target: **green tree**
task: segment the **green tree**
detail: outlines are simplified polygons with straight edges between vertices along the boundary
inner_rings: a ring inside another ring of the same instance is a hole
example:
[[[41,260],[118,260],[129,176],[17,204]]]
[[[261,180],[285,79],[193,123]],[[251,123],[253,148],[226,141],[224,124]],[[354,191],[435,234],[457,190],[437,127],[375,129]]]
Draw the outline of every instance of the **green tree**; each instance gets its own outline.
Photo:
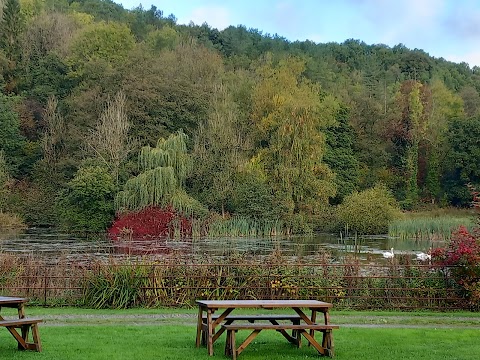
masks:
[[[392,142],[392,153],[393,165],[399,177],[402,181],[397,190],[397,197],[403,201],[403,205],[408,208],[417,205],[420,198],[419,178],[425,177],[425,175],[419,176],[420,145],[425,141],[428,127],[428,119],[431,107],[431,96],[427,87],[418,82],[410,80],[403,83],[396,95],[394,109],[389,114],[392,118],[390,125],[390,138]]]
[[[112,65],[120,62],[124,60],[135,45],[135,40],[129,28],[125,24],[113,22],[108,23],[102,22],[89,24],[82,30],[78,34],[74,39],[70,46],[70,61],[76,73],[82,75],[85,70],[86,63],[101,60]]]
[[[78,170],[74,178],[67,184],[67,189],[61,192],[57,200],[58,211],[61,225],[65,228],[75,231],[104,232],[112,221],[114,217],[114,202],[115,186],[113,178],[106,169],[98,166],[87,166]]]
[[[225,85],[220,85],[214,89],[211,112],[206,121],[201,123],[195,134],[193,156],[195,164],[190,181],[194,190],[201,202],[219,211],[224,214],[226,205],[232,194],[234,178],[240,164],[244,161],[245,155],[243,151],[245,141],[238,127],[238,110],[236,104],[232,100]]]
[[[471,194],[466,185],[470,183],[478,187],[480,183],[480,169],[478,165],[480,162],[480,148],[478,145],[478,139],[480,139],[480,117],[466,119],[454,119],[450,121],[446,137],[448,142],[447,154],[444,163],[444,176],[442,182],[446,196],[452,205],[457,206],[469,206],[471,202]]]
[[[335,181],[337,189],[337,193],[335,197],[331,199],[331,203],[336,204],[341,203],[344,197],[358,188],[359,182],[359,163],[354,153],[355,134],[353,127],[349,124],[348,119],[349,112],[344,106],[338,112],[336,116],[337,121],[335,125],[329,127],[325,130],[326,138],[326,150],[324,159],[326,163],[335,174]]]
[[[10,178],[8,169],[5,157],[4,152],[3,150],[0,150],[0,214],[4,210],[6,202],[6,199],[9,192],[7,186],[8,183]]]
[[[334,115],[338,107],[337,102],[328,96],[322,95],[320,87],[301,76],[305,68],[304,62],[298,59],[290,58],[282,61],[276,66],[269,60],[257,69],[258,82],[253,92],[253,117],[258,128],[260,148],[257,155],[269,178],[269,182],[275,190],[277,197],[285,199],[285,206],[290,210],[284,215],[288,216],[297,213],[314,214],[327,205],[329,198],[335,196],[335,186],[332,172],[323,160],[325,153],[325,138],[323,130],[329,125],[334,123]]]
[[[430,200],[432,203],[441,199],[441,168],[440,164],[444,161],[445,152],[445,137],[448,127],[448,122],[452,119],[464,117],[463,102],[462,98],[448,89],[442,81],[435,79],[430,86],[432,101],[431,110],[427,120],[426,128],[420,143],[420,150],[423,154],[424,161],[420,161],[426,169],[420,173],[419,179],[423,192],[423,198]]]
[[[192,136],[200,122],[205,121],[209,114],[215,87],[223,76],[223,64],[219,55],[198,44],[192,39],[187,39],[176,46],[174,50],[165,49],[159,52],[146,52],[141,48],[135,50],[118,70],[122,81],[120,87],[124,90],[129,102],[136,105],[131,107],[129,117],[132,124],[132,135],[144,143],[154,145],[158,136],[166,137],[182,128],[187,135]]]
[[[7,96],[0,93],[0,150],[3,150],[12,175],[15,176],[17,173],[19,168],[23,161],[23,152],[26,142],[20,131],[20,122],[19,115],[15,110],[15,106],[21,100],[15,96]]]
[[[5,80],[5,93],[16,93],[19,81],[19,69],[21,58],[21,46],[20,48],[21,35],[23,30],[24,22],[20,12],[20,6],[18,0],[5,0],[5,4],[3,10],[3,16],[0,23],[0,47],[3,51],[6,61],[5,67],[2,69],[3,77]]]

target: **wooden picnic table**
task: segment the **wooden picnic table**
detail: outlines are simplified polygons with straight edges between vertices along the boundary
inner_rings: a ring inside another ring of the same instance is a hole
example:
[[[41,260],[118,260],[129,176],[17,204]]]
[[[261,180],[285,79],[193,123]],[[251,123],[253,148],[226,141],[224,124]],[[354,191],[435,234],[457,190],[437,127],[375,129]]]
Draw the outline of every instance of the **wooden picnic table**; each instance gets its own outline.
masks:
[[[0,296],[0,327],[5,327],[15,339],[18,344],[18,349],[23,350],[30,350],[41,351],[41,343],[37,324],[43,320],[36,318],[27,318],[25,315],[25,305],[28,301],[28,299],[19,297],[12,297]],[[2,308],[17,308],[18,319],[6,319],[2,316],[1,311]],[[33,342],[29,342],[28,339],[30,329],[32,333]],[[21,335],[18,333],[16,329],[21,329]]]
[[[201,346],[203,333],[209,355],[213,356],[213,344],[223,332],[227,330],[227,338],[225,352],[235,358],[258,334],[262,330],[272,329],[280,332],[290,341],[300,347],[300,335],[304,336],[308,341],[310,345],[314,346],[320,354],[333,356],[333,337],[331,330],[339,327],[330,323],[329,310],[333,304],[315,300],[196,300],[199,309],[197,323],[196,347]],[[278,314],[266,315],[261,315],[260,319],[269,321],[268,324],[253,323],[258,316],[235,316],[230,314],[236,309],[248,309],[266,309],[270,310],[283,308],[292,309],[295,315],[291,318],[293,324],[280,324],[276,321],[280,318]],[[235,332],[244,329],[253,331],[240,347],[235,347]],[[314,335],[315,330],[323,332],[322,346],[315,340]],[[241,325],[231,324],[235,319],[246,320],[254,324]],[[317,312],[321,312],[323,316],[321,323],[317,323]],[[221,308],[222,313],[217,316],[213,314]],[[311,311],[309,317],[302,309],[307,309]],[[292,330],[292,336],[286,333],[286,330]],[[215,329],[220,326],[219,331]]]
[[[18,310],[18,315],[19,319],[21,319],[25,317],[25,305],[28,301],[28,299],[19,297],[10,297],[0,296],[0,320],[4,320],[1,313],[1,309],[2,307],[11,308],[17,308]]]

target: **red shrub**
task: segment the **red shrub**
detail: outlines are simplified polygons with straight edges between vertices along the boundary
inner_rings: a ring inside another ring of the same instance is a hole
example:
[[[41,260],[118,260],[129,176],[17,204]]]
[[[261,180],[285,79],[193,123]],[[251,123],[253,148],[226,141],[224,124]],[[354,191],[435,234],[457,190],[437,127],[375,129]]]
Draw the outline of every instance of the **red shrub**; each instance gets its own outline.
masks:
[[[183,216],[179,214],[171,207],[163,208],[153,207],[149,207],[136,212],[127,213],[119,216],[108,230],[108,235],[113,241],[121,238],[138,239],[172,237],[176,228],[180,230],[182,237],[191,236],[191,222]]]

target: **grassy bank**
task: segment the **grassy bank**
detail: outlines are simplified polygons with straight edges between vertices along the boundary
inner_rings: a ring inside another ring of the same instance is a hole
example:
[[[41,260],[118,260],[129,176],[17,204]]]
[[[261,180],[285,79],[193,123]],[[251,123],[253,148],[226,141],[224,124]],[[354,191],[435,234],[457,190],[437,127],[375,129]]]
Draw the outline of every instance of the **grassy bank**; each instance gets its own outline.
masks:
[[[214,357],[208,357],[205,348],[194,348],[196,309],[161,309],[97,310],[73,308],[56,308],[28,307],[28,315],[45,317],[40,329],[44,352],[40,353],[18,351],[14,340],[6,330],[0,329],[0,353],[4,359],[43,359],[104,360],[140,359],[145,360],[226,359],[223,353],[224,335],[216,343]],[[467,312],[442,313],[432,312],[414,312],[332,311],[332,322],[340,324],[341,328],[335,334],[336,359],[376,360],[391,359],[416,359],[432,360],[445,359],[472,360],[477,358],[480,351],[480,344],[477,340],[480,334],[480,314]],[[319,358],[314,350],[307,346],[297,349],[287,343],[283,337],[273,332],[264,331],[241,355],[239,359],[250,360]],[[2,313],[14,314],[11,309],[2,309]],[[246,332],[239,332],[239,341],[246,336]]]

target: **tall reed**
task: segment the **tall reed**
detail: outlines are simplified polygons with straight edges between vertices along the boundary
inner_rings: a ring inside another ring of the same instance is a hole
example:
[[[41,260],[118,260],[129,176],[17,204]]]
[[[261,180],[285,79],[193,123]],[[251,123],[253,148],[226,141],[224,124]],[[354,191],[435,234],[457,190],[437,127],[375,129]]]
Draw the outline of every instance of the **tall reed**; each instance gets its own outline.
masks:
[[[452,232],[457,229],[461,225],[463,225],[470,229],[475,225],[474,219],[470,217],[460,217],[442,216],[440,217],[432,217],[410,218],[398,220],[391,223],[389,227],[389,236],[394,237],[398,237],[406,239],[425,240],[431,241],[438,240],[449,240]]]
[[[208,225],[207,236],[212,237],[256,237],[273,236],[282,234],[283,228],[283,223],[279,220],[259,220],[241,216],[235,216],[228,219],[217,219]]]

